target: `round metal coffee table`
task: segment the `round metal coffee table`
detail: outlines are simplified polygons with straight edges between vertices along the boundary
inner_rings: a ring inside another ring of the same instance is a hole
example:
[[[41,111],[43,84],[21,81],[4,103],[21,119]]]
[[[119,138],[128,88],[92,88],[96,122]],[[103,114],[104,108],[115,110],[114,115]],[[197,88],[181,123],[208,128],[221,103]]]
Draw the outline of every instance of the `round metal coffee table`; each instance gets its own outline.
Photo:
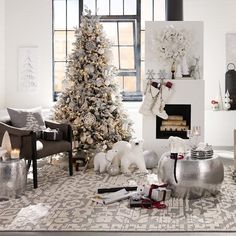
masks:
[[[11,198],[16,198],[21,196],[24,192],[26,187],[27,173],[26,168],[26,164],[24,159],[16,159],[18,160],[14,160],[0,161],[0,201],[3,200],[8,200]]]
[[[158,176],[159,180],[165,183],[168,183],[170,188],[172,189],[172,197],[185,198],[192,199],[206,196],[215,195],[218,193],[224,178],[224,169],[223,164],[221,160],[217,155],[213,155],[213,157],[208,159],[196,159],[191,157],[189,153],[184,159],[177,160],[176,171],[177,184],[174,177],[174,160],[170,158],[170,153],[166,151],[162,156],[159,162],[158,167]]]

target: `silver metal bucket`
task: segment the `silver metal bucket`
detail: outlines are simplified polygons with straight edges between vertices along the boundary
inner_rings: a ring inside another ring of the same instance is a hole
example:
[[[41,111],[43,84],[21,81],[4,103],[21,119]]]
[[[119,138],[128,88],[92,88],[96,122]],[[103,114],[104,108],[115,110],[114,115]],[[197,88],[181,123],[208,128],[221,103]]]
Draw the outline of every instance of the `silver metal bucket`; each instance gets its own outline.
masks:
[[[21,196],[24,192],[26,187],[27,176],[26,169],[26,164],[24,159],[19,159],[21,160],[16,160],[0,161],[0,200],[8,200],[11,198],[17,198]]]

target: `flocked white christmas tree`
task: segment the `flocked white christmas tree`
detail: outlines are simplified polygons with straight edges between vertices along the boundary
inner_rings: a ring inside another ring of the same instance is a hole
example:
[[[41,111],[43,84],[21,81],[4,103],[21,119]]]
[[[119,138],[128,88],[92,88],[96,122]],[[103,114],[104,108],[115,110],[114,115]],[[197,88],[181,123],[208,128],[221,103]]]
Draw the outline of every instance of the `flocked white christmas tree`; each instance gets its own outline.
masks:
[[[122,106],[121,96],[117,85],[113,79],[117,70],[109,63],[111,57],[110,44],[103,31],[103,28],[99,21],[98,17],[92,16],[90,11],[86,11],[86,14],[81,17],[81,21],[80,28],[75,30],[75,36],[76,40],[73,44],[74,47],[70,56],[67,68],[63,91],[60,95],[58,100],[54,108],[54,116],[55,120],[68,123],[72,126],[76,150],[92,154],[98,151],[105,151],[111,148],[114,143],[121,140],[129,141],[131,137],[131,123]]]

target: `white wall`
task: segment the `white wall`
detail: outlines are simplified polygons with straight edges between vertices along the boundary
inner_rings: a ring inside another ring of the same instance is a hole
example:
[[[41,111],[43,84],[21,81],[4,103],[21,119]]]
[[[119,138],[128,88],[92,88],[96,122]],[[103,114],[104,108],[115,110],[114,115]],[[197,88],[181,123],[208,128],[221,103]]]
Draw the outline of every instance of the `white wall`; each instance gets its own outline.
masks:
[[[204,67],[205,89],[205,105],[207,110],[210,109],[210,100],[218,98],[219,82],[220,82],[222,89],[222,94],[224,95],[226,65],[226,54],[225,41],[226,33],[232,32],[236,33],[236,19],[235,14],[236,4],[236,0],[184,0],[184,20],[194,20],[198,21],[200,20],[204,21]],[[233,146],[233,129],[236,128],[236,121],[227,126],[227,122],[223,118],[225,115],[220,114],[225,111],[222,111],[218,113],[207,112],[205,123],[206,131],[205,140],[213,145],[222,146]],[[230,112],[227,116],[227,120],[234,121],[229,117],[234,115]],[[215,126],[211,124],[213,119]]]
[[[0,108],[3,108],[5,105],[5,0],[0,0]]]
[[[17,107],[26,107],[39,106],[48,107],[52,102],[52,34],[52,0],[6,0],[6,35],[5,39],[6,57],[6,106]],[[18,75],[18,49],[22,46],[39,46],[39,66],[38,70],[39,82],[39,88],[37,92],[19,92],[17,83]]]
[[[225,45],[225,39],[226,33],[231,32],[236,32],[236,16],[235,18],[236,0],[186,0],[184,2],[184,20],[194,20],[198,21],[200,20],[204,21],[204,74],[206,90],[206,101],[205,99],[206,108],[210,108],[210,102],[213,98],[217,98],[218,93],[219,81],[222,88],[222,92],[224,95],[225,79],[226,66]]]
[[[124,105],[124,107],[129,115],[129,120],[130,118],[133,122],[133,131],[134,131],[132,135],[133,135],[132,137],[136,139],[142,139],[143,135],[142,134],[143,130],[142,123],[142,114],[139,113],[139,109],[141,105],[141,102],[125,102]]]

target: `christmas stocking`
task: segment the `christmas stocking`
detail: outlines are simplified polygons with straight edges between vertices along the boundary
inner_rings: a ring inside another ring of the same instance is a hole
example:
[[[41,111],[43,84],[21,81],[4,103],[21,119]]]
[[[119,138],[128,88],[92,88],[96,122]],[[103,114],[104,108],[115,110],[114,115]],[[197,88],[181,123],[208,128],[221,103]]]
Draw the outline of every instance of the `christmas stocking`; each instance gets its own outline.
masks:
[[[170,95],[171,95],[172,91],[172,84],[171,82],[167,82],[167,83],[162,85],[160,91],[158,95],[155,103],[153,107],[152,108],[152,113],[158,116],[163,119],[167,119],[168,117],[168,116],[165,110],[164,111],[165,104]]]
[[[148,83],[147,86],[145,93],[145,96],[142,104],[139,110],[140,113],[144,115],[153,115],[152,112],[152,108],[154,104],[158,94],[159,93],[158,84],[157,82],[150,82],[152,83]]]

